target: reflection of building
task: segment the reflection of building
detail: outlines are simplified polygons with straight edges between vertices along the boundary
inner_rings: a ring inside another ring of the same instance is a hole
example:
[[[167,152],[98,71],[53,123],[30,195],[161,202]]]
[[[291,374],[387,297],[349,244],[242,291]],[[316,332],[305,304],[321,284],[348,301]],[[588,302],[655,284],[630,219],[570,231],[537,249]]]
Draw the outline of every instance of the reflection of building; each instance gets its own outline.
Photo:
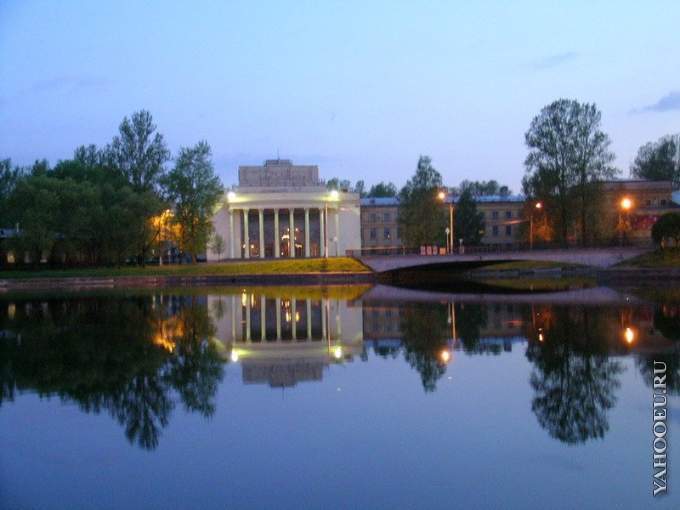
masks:
[[[491,350],[496,350],[497,346],[506,351],[510,351],[514,343],[526,341],[523,335],[524,330],[523,305],[511,304],[500,304],[496,303],[485,305],[470,303],[447,304],[435,303],[431,306],[446,307],[447,311],[446,319],[448,323],[444,329],[448,334],[447,342],[451,340],[457,347],[463,332],[469,332],[465,325],[468,318],[466,313],[473,313],[474,307],[481,309],[483,319],[475,324],[475,330],[479,337],[478,344],[483,351],[487,347]],[[365,343],[372,345],[375,351],[387,351],[392,350],[401,343],[403,338],[402,327],[403,309],[408,307],[408,304],[398,304],[374,302],[364,302],[362,310],[363,322],[363,335]]]
[[[244,291],[239,295],[217,295],[208,297],[208,305],[217,329],[217,338],[225,347],[225,353],[232,361],[241,363],[243,379],[246,383],[268,383],[272,386],[294,386],[297,382],[321,380],[324,367],[332,363],[351,361],[362,349],[361,313],[359,308],[348,306],[347,301],[317,296],[308,298],[287,296],[276,297]]]
[[[226,241],[220,254],[212,248],[208,251],[208,259],[266,257],[317,257],[325,255],[344,255],[347,249],[358,249],[361,244],[359,226],[359,196],[354,193],[329,191],[319,179],[317,166],[307,165],[294,165],[288,160],[267,160],[263,166],[239,166],[239,186],[227,193],[222,204],[213,217],[213,222],[216,232]]]

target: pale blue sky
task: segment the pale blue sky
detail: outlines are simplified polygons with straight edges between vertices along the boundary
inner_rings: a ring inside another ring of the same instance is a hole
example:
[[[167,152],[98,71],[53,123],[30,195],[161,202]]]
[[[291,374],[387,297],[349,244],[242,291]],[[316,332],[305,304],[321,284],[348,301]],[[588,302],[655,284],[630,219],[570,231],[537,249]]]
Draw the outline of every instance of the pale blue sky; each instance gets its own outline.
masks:
[[[565,97],[598,103],[624,176],[640,144],[680,129],[680,68],[678,64],[680,1],[631,1],[329,2],[138,2],[0,0],[0,155],[23,165],[43,156],[54,162],[70,156],[77,144],[105,144],[114,135],[123,116],[142,108],[149,108],[172,150],[205,138],[213,148],[215,165],[227,186],[235,181],[237,164],[256,164],[277,153],[300,163],[318,163],[323,177],[338,176],[370,183],[389,179],[401,186],[412,173],[419,154],[429,154],[449,185],[464,179],[498,179],[518,191],[526,152],[523,135],[535,113],[555,98]]]

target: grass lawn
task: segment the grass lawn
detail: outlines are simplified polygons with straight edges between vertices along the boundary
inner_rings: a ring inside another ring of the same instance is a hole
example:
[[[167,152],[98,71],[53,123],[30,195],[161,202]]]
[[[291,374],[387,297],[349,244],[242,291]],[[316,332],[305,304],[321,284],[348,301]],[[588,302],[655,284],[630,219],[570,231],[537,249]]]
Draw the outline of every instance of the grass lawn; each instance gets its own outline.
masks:
[[[658,250],[642,254],[636,257],[617,264],[617,267],[651,268],[680,268],[680,248],[667,248],[663,250]]]
[[[135,266],[114,268],[49,269],[0,271],[0,279],[11,278],[74,277],[104,277],[127,276],[187,276],[248,275],[324,273],[369,273],[370,269],[355,259],[347,257],[334,257],[334,258],[259,260],[233,262],[154,266],[139,267]]]
[[[583,266],[579,264],[560,262],[533,260],[518,260],[499,263],[493,263],[478,268],[472,271],[501,271],[518,270],[523,271],[549,269],[565,269],[583,267]]]

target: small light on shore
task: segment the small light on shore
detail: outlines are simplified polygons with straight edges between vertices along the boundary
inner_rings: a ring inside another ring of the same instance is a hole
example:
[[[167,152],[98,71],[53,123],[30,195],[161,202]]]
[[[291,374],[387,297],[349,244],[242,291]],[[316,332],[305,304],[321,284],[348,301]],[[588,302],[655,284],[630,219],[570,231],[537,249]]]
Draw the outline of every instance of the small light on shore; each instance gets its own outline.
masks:
[[[624,335],[623,335],[625,340],[628,344],[632,344],[635,340],[635,332],[632,328],[628,327],[624,329]]]
[[[447,349],[443,349],[440,354],[440,358],[443,363],[447,363],[449,362],[451,358],[451,354],[449,350]]]

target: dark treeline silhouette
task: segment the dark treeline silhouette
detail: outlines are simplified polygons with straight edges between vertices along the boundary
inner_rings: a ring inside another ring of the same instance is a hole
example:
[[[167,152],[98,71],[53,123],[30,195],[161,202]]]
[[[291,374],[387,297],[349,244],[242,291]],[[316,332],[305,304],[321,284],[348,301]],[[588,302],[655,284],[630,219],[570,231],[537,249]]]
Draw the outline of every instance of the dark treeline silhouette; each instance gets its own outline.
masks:
[[[67,299],[36,299],[16,300],[8,306],[0,307],[0,331],[3,337],[0,347],[0,405],[14,399],[17,392],[31,391],[45,397],[57,396],[63,401],[76,403],[83,411],[91,413],[107,412],[123,426],[128,439],[143,448],[152,449],[157,446],[162,429],[167,425],[177,402],[181,402],[187,410],[210,416],[215,410],[214,395],[223,374],[223,364],[209,339],[214,333],[214,327],[201,298],[191,296],[160,301],[152,296],[136,297],[86,297]]]
[[[16,265],[118,265],[128,262],[143,263],[171,245],[193,259],[205,249],[212,231],[210,212],[222,193],[222,186],[212,169],[210,145],[202,141],[191,147],[181,147],[172,169],[167,168],[171,155],[149,112],[143,110],[123,119],[118,134],[104,148],[91,145],[77,147],[72,158],[59,161],[52,169],[45,159],[25,168],[13,166],[9,158],[0,161],[0,266],[12,262]]]

